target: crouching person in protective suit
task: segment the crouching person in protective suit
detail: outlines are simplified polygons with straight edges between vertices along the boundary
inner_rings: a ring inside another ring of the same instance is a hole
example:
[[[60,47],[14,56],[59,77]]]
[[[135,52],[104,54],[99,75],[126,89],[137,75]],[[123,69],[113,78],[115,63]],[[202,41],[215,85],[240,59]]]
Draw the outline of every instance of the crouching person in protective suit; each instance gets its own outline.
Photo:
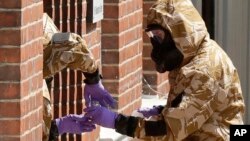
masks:
[[[158,72],[163,73],[169,70],[169,75],[170,91],[168,97],[167,104],[163,106],[156,106],[151,109],[141,109],[137,110],[146,117],[157,116],[157,120],[150,120],[139,117],[127,116],[111,111],[104,107],[98,106],[87,107],[84,111],[87,112],[85,116],[91,118],[94,123],[106,127],[115,129],[119,133],[136,138],[147,140],[172,141],[179,141],[183,140],[190,141],[211,141],[220,140],[229,141],[229,128],[231,124],[243,124],[243,115],[245,107],[242,94],[239,77],[236,69],[228,56],[217,43],[210,38],[204,22],[190,0],[158,0],[150,9],[147,18],[147,27],[146,31],[150,38],[153,47],[151,53],[151,58],[154,62]]]
[[[74,33],[55,33],[49,38],[45,33],[44,39],[45,40],[44,45],[43,77],[47,80],[47,83],[50,83],[52,76],[66,68],[83,71],[82,72],[86,79],[84,81],[85,85],[84,90],[85,105],[89,105],[91,101],[98,101],[101,106],[108,107],[108,106],[115,107],[115,101],[107,91],[102,84],[101,79],[98,68],[95,61],[84,40],[78,35]],[[81,115],[77,115],[73,114],[53,120],[51,118],[51,113],[50,96],[48,90],[44,90],[44,98],[43,117],[44,121],[43,130],[43,141],[53,140],[59,135],[63,133],[74,133],[78,134],[82,132],[94,130],[95,126],[91,124],[86,122],[87,120]],[[44,82],[45,87],[43,88],[45,89],[47,88]],[[50,133],[50,139],[48,138]]]

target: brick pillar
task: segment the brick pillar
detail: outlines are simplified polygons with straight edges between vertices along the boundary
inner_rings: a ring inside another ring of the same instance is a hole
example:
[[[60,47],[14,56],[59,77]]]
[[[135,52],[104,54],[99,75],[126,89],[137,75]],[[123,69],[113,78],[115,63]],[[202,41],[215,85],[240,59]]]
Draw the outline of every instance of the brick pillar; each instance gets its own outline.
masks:
[[[42,32],[42,21],[43,5],[42,0],[31,1],[21,0],[5,0],[0,2],[0,76],[0,92],[1,90],[0,99],[0,141],[42,141],[42,80],[42,64],[43,59],[42,56],[43,48],[41,40]]]
[[[169,92],[168,73],[161,74],[156,72],[155,68],[154,63],[151,59],[150,54],[151,54],[152,46],[150,42],[149,38],[145,32],[143,34],[143,94],[150,95],[155,95],[158,93],[160,93],[159,97],[167,96],[165,95]],[[149,8],[154,4],[156,0],[144,0],[143,5],[143,11],[144,18],[143,20],[144,24],[143,26],[145,30],[146,24],[146,18]]]
[[[51,17],[58,28],[62,32],[69,32],[76,33],[82,36],[86,40],[87,44],[94,56],[98,63],[100,64],[101,34],[101,22],[93,23],[86,23],[87,4],[87,0],[44,0],[44,11]],[[50,89],[52,101],[53,114],[53,118],[61,117],[65,115],[74,113],[81,114],[84,107],[85,109],[83,94],[84,83],[83,82],[84,77],[80,71],[66,69],[61,72],[55,75]],[[84,133],[81,135],[65,134],[59,137],[59,141],[93,141],[98,139],[99,137],[100,128],[96,128],[93,132],[88,133]]]
[[[102,22],[102,64],[104,79],[104,84],[108,90],[118,101],[117,110],[122,113],[129,114],[135,109],[139,107],[141,103],[142,83],[142,0],[120,0],[114,1],[108,0],[104,0],[104,19]]]

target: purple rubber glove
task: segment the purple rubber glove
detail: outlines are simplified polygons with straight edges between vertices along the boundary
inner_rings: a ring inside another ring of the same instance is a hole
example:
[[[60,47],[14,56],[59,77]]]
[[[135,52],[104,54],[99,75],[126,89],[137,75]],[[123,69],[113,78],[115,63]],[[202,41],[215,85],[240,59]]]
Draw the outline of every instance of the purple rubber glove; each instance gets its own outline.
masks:
[[[92,103],[90,102],[94,101],[98,101],[100,105],[106,107],[110,106],[114,108],[115,106],[115,101],[111,96],[109,93],[104,87],[101,82],[100,80],[97,84],[86,84],[84,90],[84,94],[86,108],[87,107],[91,106]]]
[[[117,118],[118,114],[107,109],[107,108],[99,106],[91,106],[93,107],[88,107],[84,109],[84,112],[86,112],[85,117],[87,117],[94,123],[107,128],[111,128],[114,129],[115,127],[115,119]]]
[[[80,134],[84,132],[89,132],[95,129],[95,125],[88,121],[88,118],[84,117],[83,115],[72,114],[59,118],[55,119],[58,130],[58,132],[60,135],[64,133]]]
[[[148,108],[148,107],[141,108],[137,110],[138,112],[143,114],[144,117],[149,118],[150,116],[154,116],[159,115],[161,111],[160,111],[158,106],[153,106],[152,108]]]

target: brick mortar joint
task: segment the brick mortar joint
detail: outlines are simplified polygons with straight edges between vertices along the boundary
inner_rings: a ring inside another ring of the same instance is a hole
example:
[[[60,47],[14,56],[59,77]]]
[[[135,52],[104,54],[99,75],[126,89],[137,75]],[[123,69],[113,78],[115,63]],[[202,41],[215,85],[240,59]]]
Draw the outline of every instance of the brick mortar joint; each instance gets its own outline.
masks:
[[[0,31],[9,31],[7,30],[11,31],[22,30],[29,27],[34,25],[38,25],[38,24],[43,22],[42,17],[41,19],[34,21],[25,25],[22,25],[14,27],[2,27],[1,26]],[[41,27],[42,29],[42,24]]]
[[[119,83],[125,80],[135,74],[136,74],[142,70],[142,67],[139,67],[131,73],[128,74],[123,77],[118,79],[119,80],[115,79],[117,80],[113,79],[107,79],[103,80],[103,83],[111,83],[116,82],[114,83],[118,82]]]
[[[43,109],[43,105],[41,104],[38,108],[29,112],[21,117],[16,117],[4,118],[0,118],[0,121],[4,121],[15,120],[22,120],[26,118],[27,118],[27,117],[32,115],[38,111]]]
[[[142,98],[137,98],[139,99],[135,99],[133,102],[129,103],[125,106],[119,109],[118,110],[119,114],[120,113],[125,110],[131,106],[132,106],[136,103],[140,101]]]
[[[131,16],[134,16],[135,14],[136,13],[143,12],[143,9],[141,8],[139,9],[138,9],[130,13],[126,14],[123,15],[123,16],[116,18],[106,18],[103,20],[111,20],[109,21],[113,20],[113,21],[117,20],[121,20]]]
[[[40,2],[36,2],[29,5],[25,7],[15,8],[0,8],[0,13],[2,11],[17,12],[23,12],[23,11],[32,7],[41,5],[42,7],[43,1],[38,1]]]

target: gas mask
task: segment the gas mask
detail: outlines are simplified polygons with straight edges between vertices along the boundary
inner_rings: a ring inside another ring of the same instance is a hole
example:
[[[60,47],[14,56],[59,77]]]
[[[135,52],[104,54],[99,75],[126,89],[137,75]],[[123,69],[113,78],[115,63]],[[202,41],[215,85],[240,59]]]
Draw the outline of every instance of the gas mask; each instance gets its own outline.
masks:
[[[182,62],[184,57],[182,53],[177,49],[171,35],[167,30],[162,28],[157,28],[159,29],[163,31],[164,31],[164,36],[163,38],[159,36],[152,33],[153,36],[150,37],[150,40],[153,47],[151,54],[151,57],[153,61],[154,61],[156,66],[156,70],[160,73],[163,73],[167,71],[171,71],[179,67]]]

